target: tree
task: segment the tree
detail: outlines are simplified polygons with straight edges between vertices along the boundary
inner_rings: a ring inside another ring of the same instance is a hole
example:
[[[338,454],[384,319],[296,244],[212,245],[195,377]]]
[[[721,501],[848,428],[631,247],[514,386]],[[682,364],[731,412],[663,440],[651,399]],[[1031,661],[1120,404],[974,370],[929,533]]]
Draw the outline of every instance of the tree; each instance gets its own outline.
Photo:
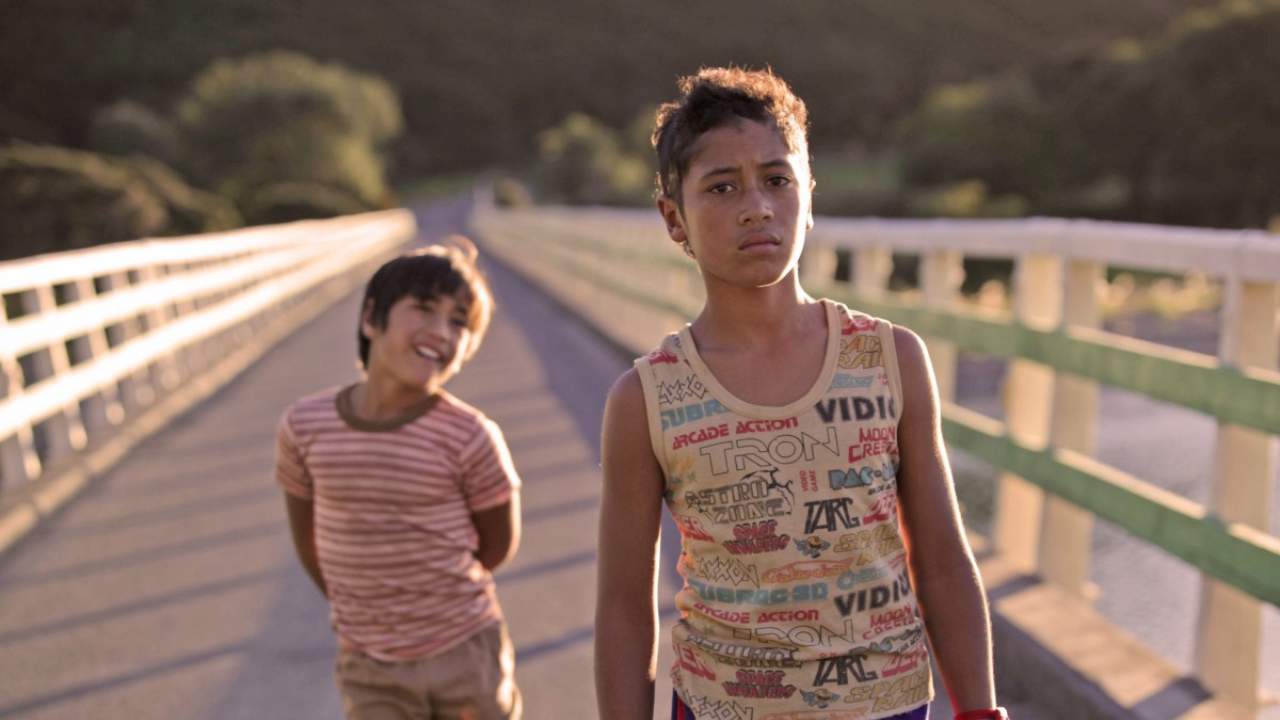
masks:
[[[573,112],[559,124],[542,132],[539,137],[539,159],[535,174],[540,188],[554,200],[571,204],[631,204],[644,201],[650,189],[650,175],[647,162],[623,150],[616,131],[585,114]]]
[[[323,64],[297,53],[279,51],[242,58],[218,60],[197,76],[177,106],[177,117],[186,152],[183,165],[196,181],[234,200],[251,222],[261,215],[278,216],[255,198],[281,182],[289,186],[290,207],[296,206],[297,187],[310,183],[322,189],[316,196],[340,193],[352,199],[350,205],[371,208],[386,204],[386,150],[404,128],[398,98],[386,81],[333,64]]]

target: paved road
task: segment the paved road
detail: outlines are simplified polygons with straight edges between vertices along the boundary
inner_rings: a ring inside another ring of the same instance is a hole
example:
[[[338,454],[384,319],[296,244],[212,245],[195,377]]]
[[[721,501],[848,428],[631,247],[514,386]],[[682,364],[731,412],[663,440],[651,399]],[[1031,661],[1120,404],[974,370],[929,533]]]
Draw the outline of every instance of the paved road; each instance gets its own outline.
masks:
[[[0,718],[276,719],[340,717],[340,705],[330,677],[334,647],[325,604],[295,563],[284,523],[281,495],[270,479],[274,426],[283,407],[303,393],[354,379],[353,328],[359,297],[351,296],[285,341],[215,397],[139,447],[127,460],[0,562]],[[501,423],[525,482],[525,541],[517,559],[499,573],[500,594],[518,649],[518,674],[530,719],[595,715],[591,671],[591,626],[594,609],[596,515],[598,504],[598,433],[602,397],[626,362],[524,283],[491,267],[500,309],[484,348],[450,388]],[[466,203],[450,203],[423,211],[419,220],[427,239],[464,227]]]

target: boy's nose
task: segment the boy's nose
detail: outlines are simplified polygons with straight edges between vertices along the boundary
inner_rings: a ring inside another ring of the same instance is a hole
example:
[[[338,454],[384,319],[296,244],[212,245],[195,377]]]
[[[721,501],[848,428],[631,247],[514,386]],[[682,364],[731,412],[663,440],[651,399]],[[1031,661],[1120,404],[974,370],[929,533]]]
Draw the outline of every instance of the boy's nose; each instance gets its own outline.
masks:
[[[426,322],[425,327],[427,331],[433,338],[444,339],[449,337],[450,324],[448,318],[433,317]]]
[[[764,194],[755,190],[748,190],[745,194],[743,207],[739,216],[739,222],[743,225],[750,225],[765,222],[773,218],[773,212],[770,204]]]

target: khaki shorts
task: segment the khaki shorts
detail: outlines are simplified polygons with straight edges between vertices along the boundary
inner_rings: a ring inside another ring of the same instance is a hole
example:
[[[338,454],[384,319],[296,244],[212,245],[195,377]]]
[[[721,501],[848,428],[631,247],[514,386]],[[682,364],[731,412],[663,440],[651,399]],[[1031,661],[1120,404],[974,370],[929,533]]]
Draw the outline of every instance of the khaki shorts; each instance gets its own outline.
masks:
[[[503,622],[485,629],[445,652],[417,660],[398,662],[381,661],[357,652],[339,650],[335,673],[347,720],[518,720],[521,716],[521,697],[514,680],[514,651]]]

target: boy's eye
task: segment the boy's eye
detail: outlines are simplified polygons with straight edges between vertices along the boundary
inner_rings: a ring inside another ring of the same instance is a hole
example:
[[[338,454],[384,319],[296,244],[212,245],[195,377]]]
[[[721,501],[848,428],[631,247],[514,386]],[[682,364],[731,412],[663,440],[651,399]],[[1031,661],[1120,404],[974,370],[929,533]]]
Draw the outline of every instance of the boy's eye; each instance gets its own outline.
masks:
[[[768,178],[767,182],[771,185],[777,187],[783,187],[791,184],[792,180],[789,176],[783,175],[775,175]]]
[[[729,183],[719,183],[708,187],[707,192],[714,194],[724,194],[730,192],[734,187]]]
[[[466,328],[468,325],[468,321],[467,317],[463,316],[455,316],[450,319],[451,324],[457,327],[462,328]]]

